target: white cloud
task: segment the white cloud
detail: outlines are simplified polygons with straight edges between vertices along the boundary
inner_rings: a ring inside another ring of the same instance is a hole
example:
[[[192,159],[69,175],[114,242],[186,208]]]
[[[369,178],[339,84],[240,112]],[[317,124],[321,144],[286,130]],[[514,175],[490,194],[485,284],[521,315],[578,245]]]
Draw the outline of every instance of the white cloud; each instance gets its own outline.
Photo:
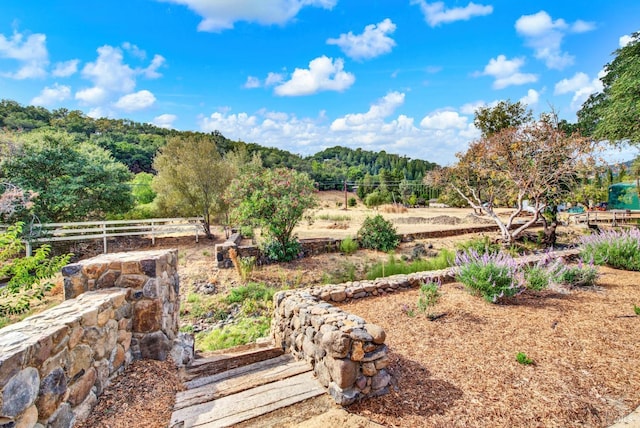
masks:
[[[462,130],[468,127],[468,118],[464,116],[460,116],[458,112],[446,110],[436,112],[430,115],[425,116],[420,122],[420,126],[424,128],[437,130],[456,129]]]
[[[427,23],[432,27],[438,26],[439,24],[471,19],[473,17],[490,15],[493,11],[493,7],[489,5],[481,5],[471,2],[465,7],[457,7],[446,9],[444,3],[440,1],[429,3],[424,0],[411,0],[411,5],[419,5]]]
[[[460,111],[462,114],[469,115],[474,115],[476,111],[480,108],[485,106],[487,104],[483,101],[474,101],[476,102],[467,103],[463,105],[460,107]]]
[[[344,71],[344,61],[341,59],[334,60],[325,56],[321,56],[312,60],[309,64],[309,69],[302,69],[296,68],[289,80],[275,87],[275,94],[282,96],[293,96],[310,95],[322,91],[343,91],[350,87],[355,81],[355,75]]]
[[[536,82],[538,80],[538,76],[534,74],[520,72],[520,68],[524,65],[524,58],[515,58],[511,60],[507,59],[505,55],[499,55],[498,57],[490,59],[489,63],[485,67],[484,71],[476,74],[481,75],[486,75],[494,77],[493,89],[502,89],[509,86],[515,85],[519,85]]]
[[[619,47],[622,48],[626,46],[635,39],[629,35],[624,35],[619,38]]]
[[[569,79],[564,79],[556,83],[554,90],[554,95],[561,95],[569,93],[573,93],[571,104],[571,109],[576,112],[588,98],[591,94],[599,92],[603,90],[603,86],[600,79],[605,74],[602,70],[595,79],[590,79],[586,73],[579,72]]]
[[[219,131],[228,138],[258,143],[265,146],[278,148],[305,155],[310,155],[326,148],[338,145],[376,151],[384,150],[390,153],[406,155],[412,158],[425,159],[445,165],[455,161],[454,153],[465,149],[469,141],[479,137],[479,131],[465,118],[454,112],[437,112],[427,116],[426,124],[434,125],[430,128],[416,126],[416,119],[396,112],[403,107],[405,93],[391,92],[372,103],[367,112],[347,114],[332,121],[328,119],[325,111],[319,111],[315,118],[299,118],[292,114],[262,110],[254,114],[244,113],[215,112],[209,116],[201,118],[200,125],[203,132]]]
[[[243,86],[243,87],[248,89],[259,88],[261,85],[260,80],[256,77],[252,76],[248,76],[247,80]]]
[[[151,79],[156,79],[162,76],[157,70],[162,66],[163,66],[165,62],[165,58],[163,56],[156,54],[153,58],[150,64],[145,68],[140,71],[146,78]]]
[[[76,73],[78,69],[79,61],[78,59],[74,59],[68,61],[56,63],[54,68],[51,74],[56,77],[68,77]]]
[[[519,101],[520,102],[528,106],[532,106],[538,103],[540,97],[540,93],[537,91],[533,89],[529,89],[526,95],[522,97]]]
[[[121,50],[108,45],[97,48],[98,56],[97,60],[86,64],[81,73],[83,77],[94,83],[95,87],[108,91],[124,93],[131,92],[135,87],[136,83],[135,79],[136,71],[128,65],[123,63],[123,56]]]
[[[339,46],[344,53],[349,57],[357,60],[366,59],[370,59],[390,52],[396,44],[394,40],[388,36],[395,31],[396,25],[388,18],[377,24],[366,25],[363,33],[359,35],[355,35],[351,32],[345,34],[341,34],[338,39],[332,38],[327,40],[327,44]]]
[[[384,97],[376,101],[366,113],[362,113],[348,114],[333,121],[330,127],[331,131],[360,130],[365,130],[370,127],[372,123],[379,123],[392,114],[400,106],[404,103],[405,93],[391,92]]]
[[[14,72],[5,72],[0,75],[20,80],[25,79],[45,77],[47,73],[46,69],[49,63],[48,52],[46,46],[46,36],[43,34],[33,34],[26,37],[22,33],[14,32],[12,37],[8,38],[0,33],[0,58],[6,58],[16,60],[20,63],[20,68]]]
[[[546,11],[541,11],[535,14],[521,16],[516,22],[515,27],[517,32],[525,38],[527,44],[534,49],[534,54],[537,59],[543,60],[548,68],[560,70],[574,63],[574,57],[561,49],[562,41],[566,34],[571,33],[581,33],[593,30],[595,28],[594,24],[580,20],[570,25],[562,19],[558,19],[554,21]]]
[[[43,106],[50,106],[56,104],[54,103],[65,101],[71,97],[71,89],[69,86],[61,85],[54,83],[53,87],[45,87],[38,96],[34,97],[29,104]]]
[[[177,121],[177,116],[172,114],[164,114],[157,116],[153,119],[152,123],[156,126],[161,127],[159,128],[172,129],[173,127],[173,123],[176,119]]]
[[[266,79],[265,80],[265,86],[273,86],[278,84],[284,81],[284,76],[280,73],[269,72]]]
[[[108,95],[107,91],[102,88],[98,87],[93,87],[78,91],[75,95],[76,99],[86,104],[91,105],[95,105],[100,104],[106,101]]]
[[[312,6],[331,10],[338,0],[214,0],[162,0],[171,3],[184,5],[204,19],[198,25],[198,31],[219,32],[233,28],[235,22],[243,21],[248,22],[254,22],[262,25],[283,24],[293,19],[303,7]]]
[[[138,47],[138,46],[129,42],[125,42],[121,44],[123,48],[134,56],[140,59],[145,59],[146,57],[146,52]]]
[[[128,112],[140,110],[147,108],[154,104],[156,100],[155,96],[151,92],[147,90],[143,90],[122,96],[113,106],[117,108]]]

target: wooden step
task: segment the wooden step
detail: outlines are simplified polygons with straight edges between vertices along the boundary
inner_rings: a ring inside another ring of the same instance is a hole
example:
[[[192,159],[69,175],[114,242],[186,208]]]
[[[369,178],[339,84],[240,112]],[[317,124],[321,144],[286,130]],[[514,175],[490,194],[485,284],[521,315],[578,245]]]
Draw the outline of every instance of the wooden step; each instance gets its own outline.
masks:
[[[215,400],[183,408],[174,412],[172,416],[170,426],[189,428],[194,427],[202,428],[225,427],[245,421],[325,393],[325,390],[309,371],[275,382],[269,383],[234,394],[225,396]]]
[[[258,362],[281,356],[285,352],[279,347],[270,346],[265,348],[251,349],[238,352],[227,352],[213,355],[206,358],[195,359],[191,365],[184,369],[181,376],[185,383],[199,377],[214,375],[225,371]]]
[[[276,382],[299,374],[310,372],[313,368],[304,361],[293,361],[290,356],[283,356],[270,360],[264,361],[209,377],[208,381],[200,386],[180,392],[176,396],[174,411],[199,404],[214,400],[264,385],[268,383]],[[289,361],[283,361],[282,357],[287,357]],[[246,371],[243,373],[236,372],[239,370]],[[201,379],[195,379],[193,382]]]

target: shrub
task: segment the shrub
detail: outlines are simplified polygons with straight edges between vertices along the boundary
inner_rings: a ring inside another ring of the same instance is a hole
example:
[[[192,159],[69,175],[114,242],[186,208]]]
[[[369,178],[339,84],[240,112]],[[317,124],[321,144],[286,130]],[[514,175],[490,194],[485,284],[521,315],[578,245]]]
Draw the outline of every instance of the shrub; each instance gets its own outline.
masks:
[[[254,237],[254,230],[252,226],[248,225],[245,225],[240,227],[240,233],[243,238],[245,238],[249,239]]]
[[[341,241],[340,246],[340,251],[345,254],[351,254],[357,251],[359,247],[359,246],[358,242],[350,237],[346,237]]]
[[[225,326],[221,329],[216,329],[208,333],[201,333],[196,336],[196,342],[198,350],[207,351],[211,351],[246,344],[254,341],[259,338],[267,335],[270,328],[271,319],[266,316],[255,318],[243,318],[239,320],[237,324],[232,324]]]
[[[428,309],[436,304],[438,300],[440,295],[440,291],[441,283],[439,278],[437,282],[431,280],[420,285],[420,292],[417,304],[418,309],[423,312],[427,312]]]
[[[358,238],[363,248],[379,250],[386,252],[394,249],[400,244],[400,239],[396,232],[395,228],[390,222],[386,220],[380,215],[377,215],[373,217],[367,217],[364,221],[362,226],[358,232]]]
[[[634,304],[634,311],[635,315],[640,316],[640,306],[638,306]]]
[[[357,206],[357,199],[354,197],[350,197],[347,202],[348,206],[349,207],[353,207]]]
[[[225,301],[227,304],[236,303],[242,303],[243,301],[248,299],[266,301],[271,301],[274,294],[274,289],[262,283],[249,283],[248,285],[232,288],[229,294],[225,297]]]
[[[322,278],[322,282],[326,284],[338,284],[351,281],[355,281],[357,278],[357,269],[355,264],[349,262],[345,262],[340,265],[333,271],[329,273],[324,273]]]
[[[456,258],[456,263],[459,267],[458,278],[472,293],[479,295],[489,302],[496,303],[505,297],[510,297],[519,294],[524,288],[523,277],[514,259],[505,253],[479,254],[473,249],[466,252],[459,252]]]
[[[538,291],[546,289],[550,285],[551,277],[548,270],[544,266],[538,264],[531,266],[524,266],[524,277],[527,289]]]
[[[291,261],[299,257],[301,250],[301,244],[296,240],[289,240],[285,246],[279,241],[275,240],[271,240],[264,245],[262,251],[267,258],[274,261],[281,261],[286,262]]]
[[[526,354],[522,352],[518,352],[516,356],[516,361],[521,364],[526,365],[530,365],[534,364],[534,361],[532,359],[528,358]]]
[[[338,221],[350,221],[352,218],[348,215],[337,215],[324,213],[317,216],[316,218],[320,220],[325,220],[337,222]]]
[[[608,231],[583,237],[581,239],[581,257],[583,261],[592,262],[598,265],[607,265],[614,268],[636,271],[640,271],[640,232],[637,228],[628,230],[616,231]]]
[[[578,265],[572,266],[564,266],[555,274],[554,279],[557,283],[561,283],[577,287],[582,286],[590,286],[594,285],[598,277],[597,269],[591,265],[586,265],[579,263]]]
[[[455,254],[448,250],[444,249],[439,252],[437,257],[428,259],[419,259],[411,262],[401,261],[397,261],[394,256],[390,256],[387,262],[378,262],[368,269],[366,276],[367,279],[372,280],[377,278],[400,274],[409,274],[411,273],[444,269],[451,266],[455,259]]]
[[[483,237],[471,239],[467,241],[461,243],[456,246],[461,251],[465,252],[469,250],[474,250],[479,254],[492,253],[496,253],[501,251],[501,246],[497,243],[491,242],[488,236],[483,236]]]

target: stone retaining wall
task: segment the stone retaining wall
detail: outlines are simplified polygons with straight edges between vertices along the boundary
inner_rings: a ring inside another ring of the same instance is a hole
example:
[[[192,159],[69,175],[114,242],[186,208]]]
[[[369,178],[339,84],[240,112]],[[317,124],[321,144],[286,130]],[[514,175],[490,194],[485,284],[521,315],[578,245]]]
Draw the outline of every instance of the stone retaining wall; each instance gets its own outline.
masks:
[[[88,416],[97,399],[113,377],[122,372],[131,361],[138,358],[166,359],[177,337],[179,307],[177,265],[177,252],[172,250],[104,255],[67,266],[63,269],[66,301],[53,308],[6,327],[0,330],[0,427],[69,427]],[[177,346],[177,359],[187,360],[184,347]]]
[[[275,343],[298,359],[305,359],[311,363],[318,378],[328,390],[337,403],[347,405],[359,399],[387,393],[391,378],[386,369],[388,363],[387,348],[384,343],[386,335],[382,328],[332,305],[351,299],[382,295],[404,289],[419,287],[423,283],[431,281],[454,282],[458,268],[453,267],[447,269],[386,277],[370,281],[359,281],[295,290],[281,291],[274,296],[274,316],[271,327],[271,334]],[[519,259],[519,264],[533,264],[546,257],[574,258],[579,250],[571,249],[554,253],[527,256]]]

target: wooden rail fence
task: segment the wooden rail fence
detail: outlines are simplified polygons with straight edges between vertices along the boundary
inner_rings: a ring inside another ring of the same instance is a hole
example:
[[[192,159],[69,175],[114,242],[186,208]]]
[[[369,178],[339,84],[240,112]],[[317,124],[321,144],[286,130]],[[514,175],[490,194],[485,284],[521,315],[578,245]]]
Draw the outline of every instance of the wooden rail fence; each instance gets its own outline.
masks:
[[[140,236],[150,236],[154,246],[156,237],[177,233],[194,233],[196,242],[198,242],[200,233],[204,233],[202,218],[195,217],[193,218],[163,218],[136,220],[89,221],[85,222],[35,224],[31,226],[28,236],[24,241],[27,255],[31,255],[33,244],[46,242],[77,241],[99,239],[103,239],[103,252],[107,254],[107,239],[113,237]]]

